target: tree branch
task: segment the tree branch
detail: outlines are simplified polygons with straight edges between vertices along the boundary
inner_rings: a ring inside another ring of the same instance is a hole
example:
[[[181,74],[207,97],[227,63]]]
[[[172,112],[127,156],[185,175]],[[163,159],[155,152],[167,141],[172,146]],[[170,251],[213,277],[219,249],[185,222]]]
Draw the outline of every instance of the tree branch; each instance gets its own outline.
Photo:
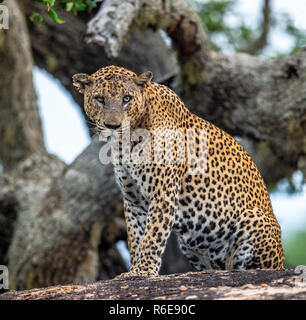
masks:
[[[165,1],[161,0],[154,1],[148,0],[131,0],[123,2],[118,0],[105,0],[101,6],[96,16],[88,23],[87,28],[86,39],[87,43],[95,43],[104,46],[106,52],[109,57],[116,57],[118,56],[130,30],[134,28],[142,28],[147,27],[164,30],[172,40],[173,47],[176,51],[181,67],[181,73],[185,80],[192,85],[201,78],[201,71],[206,68],[209,58],[209,42],[199,17],[186,0]],[[188,72],[183,69],[187,68]]]
[[[270,30],[271,22],[271,7],[270,0],[264,0],[264,3],[262,11],[263,18],[261,24],[261,31],[260,35],[257,40],[256,40],[247,47],[244,51],[245,52],[253,55],[258,53],[260,51],[267,45],[268,35]]]
[[[306,132],[306,50],[304,49],[293,56],[281,59],[264,60],[245,54],[236,54],[232,56],[226,56],[222,54],[213,53],[211,66],[207,71],[207,76],[203,83],[199,84],[198,95],[188,95],[189,101],[195,111],[206,119],[225,129],[234,135],[246,136],[256,141],[266,141],[281,162],[294,169],[300,169],[306,174],[305,158],[306,154],[305,136]]]
[[[103,46],[106,50],[108,57],[117,57],[120,53],[125,41],[126,37],[133,25],[144,27],[148,27],[165,30],[177,47],[178,53],[185,57],[190,56],[201,49],[207,52],[209,47],[208,40],[203,28],[198,28],[200,21],[199,17],[187,2],[183,0],[166,1],[158,0],[153,2],[148,0],[129,0],[124,2],[117,0],[105,0],[94,18],[90,20],[87,26],[86,39],[87,43],[95,43]]]

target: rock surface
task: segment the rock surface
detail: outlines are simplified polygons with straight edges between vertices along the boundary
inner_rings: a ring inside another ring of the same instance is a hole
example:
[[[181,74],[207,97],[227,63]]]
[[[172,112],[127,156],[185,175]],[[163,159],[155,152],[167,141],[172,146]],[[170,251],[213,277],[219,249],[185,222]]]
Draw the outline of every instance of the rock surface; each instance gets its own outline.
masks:
[[[306,299],[306,280],[297,283],[297,279],[304,280],[292,270],[262,270],[240,271],[217,271],[194,272],[168,275],[154,277],[137,277],[127,278],[123,280],[107,280],[85,285],[67,285],[21,291],[8,291],[0,296],[0,300],[58,300],[90,300],[94,299],[117,300],[201,300],[256,299],[274,299],[299,300]]]

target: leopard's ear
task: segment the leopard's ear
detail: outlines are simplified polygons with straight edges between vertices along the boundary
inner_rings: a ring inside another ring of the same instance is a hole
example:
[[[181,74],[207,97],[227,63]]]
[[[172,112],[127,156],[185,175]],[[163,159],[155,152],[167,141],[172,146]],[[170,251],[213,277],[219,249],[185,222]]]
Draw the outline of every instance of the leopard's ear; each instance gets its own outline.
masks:
[[[85,88],[86,85],[90,85],[91,81],[91,77],[87,74],[83,73],[79,73],[72,76],[73,82],[74,87],[78,90],[79,93],[84,94]]]
[[[148,83],[149,84],[152,79],[153,75],[154,74],[150,71],[147,71],[135,77],[134,80],[135,84],[141,87],[145,87]]]

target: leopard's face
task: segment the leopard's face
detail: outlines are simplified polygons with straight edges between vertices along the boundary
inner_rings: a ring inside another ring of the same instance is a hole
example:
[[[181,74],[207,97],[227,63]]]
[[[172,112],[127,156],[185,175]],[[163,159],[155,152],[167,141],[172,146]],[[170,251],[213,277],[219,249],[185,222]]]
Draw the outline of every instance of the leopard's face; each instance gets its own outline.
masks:
[[[135,126],[139,119],[141,119],[145,112],[145,100],[143,90],[149,83],[152,77],[152,72],[146,72],[138,76],[135,73],[119,67],[111,66],[100,69],[92,75],[82,74],[77,74],[73,76],[74,85],[80,93],[84,94],[84,108],[87,115],[95,124],[98,129],[102,130],[106,128],[115,129],[121,128],[123,124]]]

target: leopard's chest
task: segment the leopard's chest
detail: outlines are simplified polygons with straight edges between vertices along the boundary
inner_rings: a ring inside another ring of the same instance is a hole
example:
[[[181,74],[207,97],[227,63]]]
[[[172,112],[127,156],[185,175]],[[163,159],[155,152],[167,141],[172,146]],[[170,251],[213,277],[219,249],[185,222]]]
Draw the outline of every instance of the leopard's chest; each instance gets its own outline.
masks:
[[[150,202],[150,178],[148,174],[146,166],[132,165],[119,165],[114,167],[116,181],[123,195],[124,199],[139,203],[143,207],[147,208]]]

